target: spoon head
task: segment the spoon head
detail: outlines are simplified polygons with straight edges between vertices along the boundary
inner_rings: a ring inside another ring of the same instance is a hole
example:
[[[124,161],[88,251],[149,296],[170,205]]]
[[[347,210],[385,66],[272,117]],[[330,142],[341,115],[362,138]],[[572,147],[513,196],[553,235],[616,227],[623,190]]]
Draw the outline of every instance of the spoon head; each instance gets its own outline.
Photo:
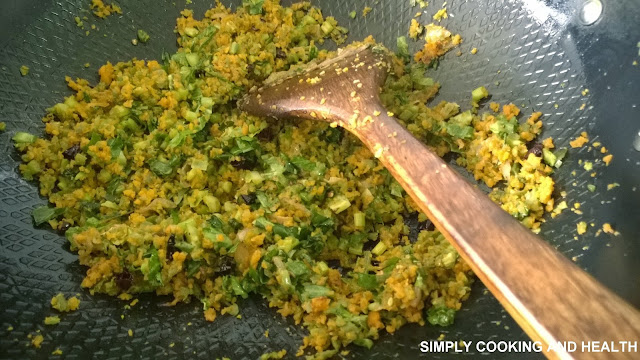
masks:
[[[367,44],[338,50],[337,56],[322,62],[312,62],[303,67],[297,67],[285,72],[273,73],[261,87],[254,87],[239,103],[239,108],[254,115],[280,118],[297,118],[314,119],[332,122],[342,125],[355,112],[363,111],[370,105],[379,103],[378,95],[392,64],[386,49]]]

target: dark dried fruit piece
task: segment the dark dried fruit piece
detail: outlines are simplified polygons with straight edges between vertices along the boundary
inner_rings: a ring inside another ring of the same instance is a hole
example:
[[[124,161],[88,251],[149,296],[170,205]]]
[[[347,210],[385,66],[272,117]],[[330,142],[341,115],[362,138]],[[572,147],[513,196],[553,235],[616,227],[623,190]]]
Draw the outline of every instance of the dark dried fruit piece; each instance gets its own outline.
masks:
[[[116,284],[121,290],[126,291],[131,287],[133,282],[133,275],[126,270],[122,272],[115,275],[115,282]]]
[[[60,222],[58,226],[58,231],[62,233],[62,234],[66,233],[66,232],[71,226],[72,225],[68,222],[63,220],[63,221]]]
[[[249,159],[245,157],[242,157],[238,160],[232,160],[230,163],[234,168],[244,170],[250,170],[254,168],[256,164],[254,163],[256,162],[251,159]]]
[[[541,157],[543,153],[543,145],[540,143],[536,142],[529,148],[528,153],[528,154],[532,154],[538,157]]]
[[[217,263],[215,272],[217,276],[222,276],[229,275],[233,274],[233,273],[235,269],[235,260],[231,257],[227,256],[223,256],[219,258]]]
[[[169,238],[167,243],[166,258],[168,260],[173,260],[173,253],[179,251],[179,250],[175,245],[175,234],[171,234]]]
[[[343,277],[346,273],[346,271],[341,265],[341,264],[340,260],[336,259],[326,260],[328,267],[339,271],[339,272]]]
[[[78,144],[74,145],[69,148],[62,153],[64,158],[68,160],[72,160],[76,158],[75,157],[80,151],[80,146],[81,145]]]
[[[252,194],[242,194],[241,196],[246,205],[252,205],[254,202],[255,204],[256,198],[257,198],[255,193],[250,193]]]

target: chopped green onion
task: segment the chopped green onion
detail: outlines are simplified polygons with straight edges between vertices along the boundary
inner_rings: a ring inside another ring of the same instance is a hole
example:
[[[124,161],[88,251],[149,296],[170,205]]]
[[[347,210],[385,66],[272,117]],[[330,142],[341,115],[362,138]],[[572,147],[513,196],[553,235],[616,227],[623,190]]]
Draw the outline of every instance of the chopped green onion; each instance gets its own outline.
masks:
[[[555,166],[556,162],[557,162],[557,158],[554,154],[554,153],[549,150],[545,148],[543,148],[543,160],[550,166]]]
[[[334,292],[330,289],[326,287],[318,285],[310,284],[305,284],[304,289],[302,294],[302,298],[307,299],[312,299],[318,297],[327,296],[331,296]]]
[[[482,86],[477,88],[472,91],[472,98],[473,102],[478,102],[483,99],[490,95],[489,94],[487,90],[484,86]]]
[[[378,256],[384,253],[387,249],[387,247],[384,242],[380,241],[371,251],[373,254]]]
[[[207,207],[210,211],[215,213],[220,211],[221,207],[220,201],[214,196],[212,195],[206,195],[203,199],[203,201]]]
[[[557,159],[555,165],[556,168],[559,168],[562,164],[563,163],[562,161],[568,152],[568,149],[566,148],[562,148],[553,153]]]
[[[336,196],[328,205],[331,210],[335,213],[337,214],[345,210],[351,206],[350,202],[345,196],[341,195],[340,196]]]
[[[358,212],[354,213],[354,226],[359,229],[363,229],[365,226],[365,213],[361,212]]]
[[[192,27],[188,27],[184,29],[184,33],[189,36],[192,37],[198,36],[199,32],[200,31]]]
[[[232,54],[237,54],[239,51],[239,44],[237,42],[233,42],[230,47],[230,49],[229,53]]]
[[[199,62],[199,55],[195,53],[189,53],[185,55],[185,58],[187,62],[190,66],[197,66]]]
[[[321,26],[321,28],[325,35],[327,35],[331,33],[334,29],[335,27],[329,21],[325,21]]]
[[[28,144],[32,143],[36,141],[37,137],[31,134],[24,132],[18,132],[13,136],[12,140],[13,140],[15,144]]]
[[[208,161],[205,159],[194,159],[191,164],[191,168],[194,169],[203,170],[201,171],[206,171],[208,167]]]

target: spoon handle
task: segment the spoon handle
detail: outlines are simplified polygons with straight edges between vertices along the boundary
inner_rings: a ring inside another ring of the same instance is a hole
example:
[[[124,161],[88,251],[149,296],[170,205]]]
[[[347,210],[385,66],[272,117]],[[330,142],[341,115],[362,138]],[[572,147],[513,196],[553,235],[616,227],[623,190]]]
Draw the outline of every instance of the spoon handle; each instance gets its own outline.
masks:
[[[543,351],[560,340],[578,342],[577,351],[571,353],[560,350],[545,354],[550,358],[610,358],[615,354],[616,358],[630,358],[638,356],[635,352],[614,353],[598,352],[582,353],[581,343],[591,341],[633,341],[640,340],[640,313],[514,219],[413,136],[379,105],[368,104],[365,113],[380,114],[367,126],[362,126],[352,130],[377,156],[429,218],[454,246],[478,276],[530,337],[543,343]]]

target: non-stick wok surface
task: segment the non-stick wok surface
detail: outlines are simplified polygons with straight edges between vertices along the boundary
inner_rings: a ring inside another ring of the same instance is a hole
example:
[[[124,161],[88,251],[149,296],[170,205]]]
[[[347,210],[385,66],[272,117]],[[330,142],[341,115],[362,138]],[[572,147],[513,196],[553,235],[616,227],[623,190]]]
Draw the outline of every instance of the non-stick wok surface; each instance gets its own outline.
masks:
[[[180,10],[188,6],[201,16],[214,2],[195,0],[187,6],[183,0],[151,0],[119,1],[125,14],[94,22],[100,29],[87,36],[75,25],[74,16],[90,16],[88,0],[4,0],[0,5],[0,121],[7,122],[7,131],[0,133],[0,358],[47,358],[55,348],[62,348],[64,358],[209,358],[256,359],[264,352],[284,349],[295,355],[303,331],[278,315],[257,297],[241,302],[242,319],[222,315],[213,324],[204,321],[199,303],[183,304],[171,309],[161,305],[167,300],[154,296],[142,296],[139,304],[128,311],[122,301],[102,295],[90,296],[80,285],[85,269],[78,265],[64,238],[47,228],[33,228],[31,209],[45,203],[34,184],[21,179],[17,170],[19,159],[10,139],[17,130],[43,134],[43,111],[69,94],[63,76],[97,79],[97,70],[105,61],[125,61],[131,58],[159,59],[163,50],[174,51],[176,46],[173,29]],[[569,141],[582,131],[587,131],[592,139],[600,141],[615,155],[612,164],[594,178],[579,165],[580,159],[593,160],[596,155],[585,148],[571,150],[563,166],[556,172],[557,192],[566,191],[568,203],[581,202],[582,216],[568,211],[544,224],[541,236],[636,307],[640,306],[640,172],[640,152],[633,149],[634,140],[640,142],[640,67],[631,64],[639,60],[640,8],[635,1],[605,1],[602,17],[593,24],[585,26],[581,11],[584,0],[555,1],[529,0],[464,1],[447,0],[448,17],[442,24],[463,36],[462,55],[448,54],[431,76],[443,83],[439,98],[467,104],[470,90],[484,84],[490,91],[493,101],[516,103],[524,112],[543,111],[545,128],[544,137],[553,136],[557,146],[567,147]],[[526,336],[480,282],[475,283],[472,296],[457,315],[455,324],[447,328],[406,326],[393,335],[386,335],[369,351],[354,346],[347,358],[403,358],[420,356],[418,342],[437,338],[441,333],[454,340],[526,340]],[[397,36],[404,35],[417,8],[410,8],[410,0],[315,0],[326,15],[332,15],[350,29],[350,40],[358,40],[370,34],[394,49]],[[58,292],[81,294],[81,310],[63,316],[60,325],[44,328],[43,317],[51,315],[49,299]],[[587,235],[574,239],[576,222],[584,220],[597,226],[609,221],[622,235]],[[41,349],[26,346],[28,334],[41,329],[45,339]],[[137,46],[130,44],[138,29],[144,29],[153,37],[149,43]],[[443,5],[441,0],[430,1],[421,21],[426,21]],[[431,359],[479,355],[472,350],[469,354],[427,354]],[[30,76],[20,76],[20,65],[30,66]],[[374,9],[365,19],[359,15],[366,5]],[[512,358],[513,354],[493,354],[490,358]],[[542,358],[541,354],[520,354],[522,358]],[[621,186],[607,192],[607,184],[616,182]],[[586,183],[598,186],[594,193],[587,191]],[[348,16],[352,9],[360,12],[354,20]],[[475,56],[469,53],[475,46],[479,51]],[[589,88],[587,97],[580,93]]]

